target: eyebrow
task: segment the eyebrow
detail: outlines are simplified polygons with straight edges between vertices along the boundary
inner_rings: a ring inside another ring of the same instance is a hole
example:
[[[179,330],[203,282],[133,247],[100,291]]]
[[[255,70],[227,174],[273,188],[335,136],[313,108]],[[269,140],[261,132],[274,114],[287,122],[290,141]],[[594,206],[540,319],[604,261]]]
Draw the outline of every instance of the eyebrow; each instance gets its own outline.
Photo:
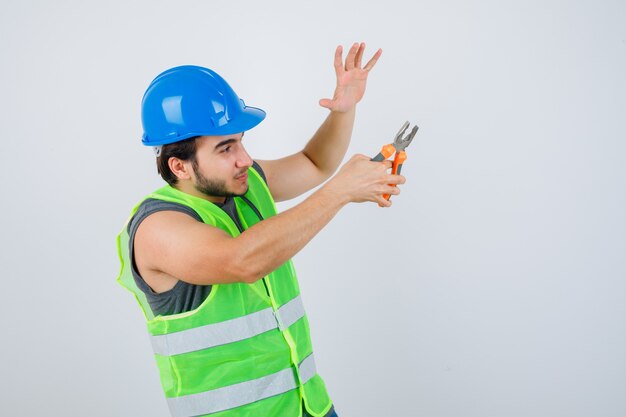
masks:
[[[216,145],[214,149],[217,149],[223,146],[231,143],[236,142],[237,139],[231,138],[224,140],[220,142]]]
[[[218,149],[218,148],[236,141],[239,139],[237,138],[230,138],[222,141],[217,144],[214,149]],[[241,139],[243,139],[244,134],[242,133]]]

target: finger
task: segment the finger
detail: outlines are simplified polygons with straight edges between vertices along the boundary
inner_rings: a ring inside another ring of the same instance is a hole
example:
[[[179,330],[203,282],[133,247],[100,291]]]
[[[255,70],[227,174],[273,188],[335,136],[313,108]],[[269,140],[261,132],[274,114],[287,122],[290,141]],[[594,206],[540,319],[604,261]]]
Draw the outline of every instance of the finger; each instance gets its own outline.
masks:
[[[384,194],[399,195],[400,193],[400,188],[393,186],[387,185],[389,186],[386,186],[383,192]]]
[[[376,199],[376,201],[380,207],[390,207],[392,203],[391,202],[390,200],[387,200],[382,197],[382,195]]]
[[[378,50],[374,55],[368,62],[364,68],[364,70],[369,71],[373,68],[378,60],[382,54],[382,49],[378,49]]]
[[[403,184],[406,182],[406,178],[404,176],[400,175],[388,175],[386,179],[385,180],[386,183],[391,184]]]
[[[361,43],[357,51],[355,59],[355,67],[357,68],[361,68],[362,64],[362,58],[364,53],[365,47],[365,43]]]
[[[354,68],[355,57],[358,49],[359,44],[358,43],[354,43],[350,49],[346,58],[345,65],[345,69],[348,71]]]
[[[324,107],[325,108],[332,109],[333,107],[333,102],[331,99],[325,98],[324,99],[320,99],[319,102],[320,106]]]
[[[334,59],[334,68],[337,75],[338,75],[343,71],[342,58],[343,47],[340,44],[336,49]]]

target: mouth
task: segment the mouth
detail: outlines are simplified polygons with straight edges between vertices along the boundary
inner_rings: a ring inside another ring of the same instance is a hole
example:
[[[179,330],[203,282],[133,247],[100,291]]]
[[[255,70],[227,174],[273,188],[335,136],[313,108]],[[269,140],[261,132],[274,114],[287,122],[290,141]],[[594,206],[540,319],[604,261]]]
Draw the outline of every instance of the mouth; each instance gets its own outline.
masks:
[[[246,171],[234,178],[240,181],[246,181],[248,179],[248,175],[247,171]]]

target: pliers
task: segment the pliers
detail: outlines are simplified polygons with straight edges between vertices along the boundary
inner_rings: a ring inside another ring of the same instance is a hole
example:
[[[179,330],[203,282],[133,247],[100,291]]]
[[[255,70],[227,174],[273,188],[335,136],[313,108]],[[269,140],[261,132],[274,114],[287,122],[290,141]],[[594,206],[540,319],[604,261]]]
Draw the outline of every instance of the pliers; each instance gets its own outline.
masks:
[[[395,152],[395,155],[392,166],[392,174],[396,174],[399,175],[403,164],[407,158],[405,150],[410,144],[419,129],[417,125],[413,126],[413,127],[409,134],[404,137],[403,136],[409,126],[409,122],[407,120],[396,135],[393,142],[390,144],[384,145],[379,153],[370,160],[380,162],[392,156]],[[384,194],[382,198],[389,200],[390,196],[389,194]]]

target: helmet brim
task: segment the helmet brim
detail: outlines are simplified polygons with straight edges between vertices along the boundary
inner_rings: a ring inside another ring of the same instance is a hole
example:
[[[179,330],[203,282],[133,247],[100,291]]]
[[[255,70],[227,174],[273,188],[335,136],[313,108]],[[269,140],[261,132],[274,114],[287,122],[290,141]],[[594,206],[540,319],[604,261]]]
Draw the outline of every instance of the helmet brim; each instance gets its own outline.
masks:
[[[165,138],[156,141],[146,137],[142,137],[142,143],[147,146],[159,146],[177,142],[197,136],[223,136],[241,133],[252,129],[262,122],[266,116],[266,112],[258,108],[246,106],[236,117],[228,121],[225,125],[218,127],[213,127],[209,130],[203,131],[202,130],[189,132],[183,135]]]
[[[228,123],[221,127],[214,128],[212,134],[214,136],[218,136],[235,134],[247,131],[255,127],[265,119],[266,115],[265,111],[258,108],[250,107],[246,106],[241,113],[234,118],[228,121]]]

